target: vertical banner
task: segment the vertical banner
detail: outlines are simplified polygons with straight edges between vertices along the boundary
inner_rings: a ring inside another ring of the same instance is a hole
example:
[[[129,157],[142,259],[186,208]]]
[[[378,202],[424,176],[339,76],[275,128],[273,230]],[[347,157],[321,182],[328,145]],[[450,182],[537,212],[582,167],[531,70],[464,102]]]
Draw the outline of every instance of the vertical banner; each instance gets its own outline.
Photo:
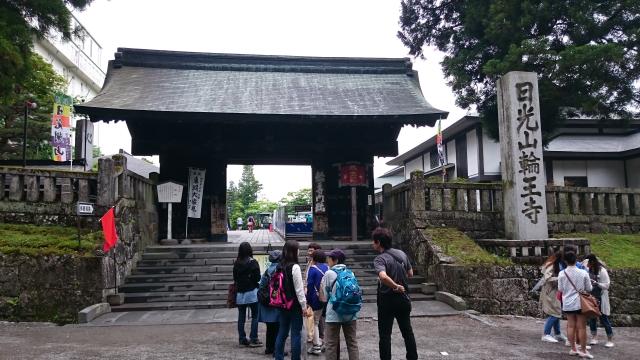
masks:
[[[201,213],[202,203],[204,183],[205,179],[205,173],[206,169],[189,168],[189,187],[187,203],[188,209],[188,218],[201,218]]]
[[[51,128],[51,143],[53,150],[53,161],[70,161],[72,157],[71,150],[71,110],[73,103],[73,99],[67,95],[61,94],[56,94],[54,97],[54,101]]]

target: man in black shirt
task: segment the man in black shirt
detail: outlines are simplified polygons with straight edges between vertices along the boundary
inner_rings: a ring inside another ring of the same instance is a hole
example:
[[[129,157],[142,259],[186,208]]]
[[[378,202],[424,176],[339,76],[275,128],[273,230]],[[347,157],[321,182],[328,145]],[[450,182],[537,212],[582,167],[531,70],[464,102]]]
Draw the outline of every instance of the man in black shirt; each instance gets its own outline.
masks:
[[[406,359],[411,360],[418,359],[416,343],[410,320],[411,302],[408,293],[408,278],[413,276],[413,271],[407,255],[403,251],[391,248],[392,238],[391,232],[384,228],[377,228],[372,232],[373,249],[380,253],[374,260],[374,267],[379,277],[377,296],[379,343],[380,360],[391,360],[391,337],[394,319],[396,319],[405,343],[406,352]]]

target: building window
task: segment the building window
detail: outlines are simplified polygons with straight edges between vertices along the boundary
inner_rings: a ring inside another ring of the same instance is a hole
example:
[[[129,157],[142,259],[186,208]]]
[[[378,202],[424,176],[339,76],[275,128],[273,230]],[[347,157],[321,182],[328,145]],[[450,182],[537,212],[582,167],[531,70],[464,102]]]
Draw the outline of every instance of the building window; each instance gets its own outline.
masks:
[[[436,167],[440,166],[438,153],[437,148],[430,151],[430,169],[436,168]]]
[[[577,187],[588,187],[588,180],[586,176],[567,176],[569,177],[564,177],[564,186]]]

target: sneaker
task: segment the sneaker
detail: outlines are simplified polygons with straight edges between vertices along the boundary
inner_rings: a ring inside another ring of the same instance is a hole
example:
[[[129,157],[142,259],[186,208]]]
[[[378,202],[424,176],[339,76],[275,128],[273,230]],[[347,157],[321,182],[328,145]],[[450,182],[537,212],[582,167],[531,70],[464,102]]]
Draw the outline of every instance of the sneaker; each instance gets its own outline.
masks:
[[[563,334],[562,333],[555,336],[555,337],[558,341],[562,341],[566,344],[568,341],[567,337]]]
[[[541,339],[543,342],[556,343],[559,341],[551,335],[543,335]]]
[[[595,337],[593,338],[589,341],[589,345],[597,345],[598,343],[597,337],[596,339]]]
[[[572,348],[569,352],[570,357],[571,356],[574,356],[579,355],[579,351],[574,351]]]
[[[604,346],[607,348],[611,348],[614,347],[614,343],[611,341],[607,341]]]
[[[319,355],[322,353],[321,346],[317,345],[314,345],[314,346],[308,349],[307,353],[310,354],[315,355]]]
[[[595,357],[588,352],[588,351],[583,353],[583,352],[578,351],[578,356],[581,358],[593,359]]]
[[[239,345],[244,346],[249,346],[250,344],[249,340],[245,338],[246,339],[243,339],[239,341]]]
[[[248,345],[250,347],[259,347],[263,346],[263,343],[259,340],[255,339],[257,340],[251,340]]]

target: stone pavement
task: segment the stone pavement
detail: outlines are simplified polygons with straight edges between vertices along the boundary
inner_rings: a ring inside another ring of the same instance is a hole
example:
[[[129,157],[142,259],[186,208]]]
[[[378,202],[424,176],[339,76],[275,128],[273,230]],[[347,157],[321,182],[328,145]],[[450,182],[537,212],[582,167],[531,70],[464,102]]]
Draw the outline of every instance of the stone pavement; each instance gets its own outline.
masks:
[[[228,243],[240,243],[246,241],[252,244],[267,244],[270,242],[273,244],[283,243],[283,241],[279,234],[275,231],[271,232],[265,229],[256,229],[251,233],[247,230],[231,230],[227,232],[228,238]]]
[[[130,326],[90,326],[68,325],[63,327],[39,323],[0,323],[0,359],[34,360],[47,359],[105,359],[270,359],[263,354],[264,348],[242,348],[237,345],[236,323],[225,323],[178,325]],[[472,318],[465,314],[456,316],[412,318],[421,359],[577,359],[568,355],[568,348],[560,344],[548,344],[540,341],[543,324],[542,320],[529,318],[480,316]],[[616,347],[609,349],[595,345],[592,352],[596,359],[636,360],[640,351],[640,328],[615,328]],[[377,322],[371,318],[358,321],[358,336],[361,360],[378,359]],[[404,344],[396,326],[392,341],[393,359],[404,359]],[[345,346],[343,341],[341,359],[347,359]],[[260,337],[264,338],[265,327],[260,324]],[[323,360],[325,356],[307,358]]]
[[[85,326],[103,326],[126,325],[162,325],[199,324],[233,322],[237,321],[237,309],[198,309],[196,310],[147,311],[119,312],[107,313],[95,319]],[[447,305],[437,301],[417,301],[413,303],[412,317],[430,317],[454,315],[460,313]],[[375,303],[365,303],[360,314],[360,318],[377,318],[377,308]]]

